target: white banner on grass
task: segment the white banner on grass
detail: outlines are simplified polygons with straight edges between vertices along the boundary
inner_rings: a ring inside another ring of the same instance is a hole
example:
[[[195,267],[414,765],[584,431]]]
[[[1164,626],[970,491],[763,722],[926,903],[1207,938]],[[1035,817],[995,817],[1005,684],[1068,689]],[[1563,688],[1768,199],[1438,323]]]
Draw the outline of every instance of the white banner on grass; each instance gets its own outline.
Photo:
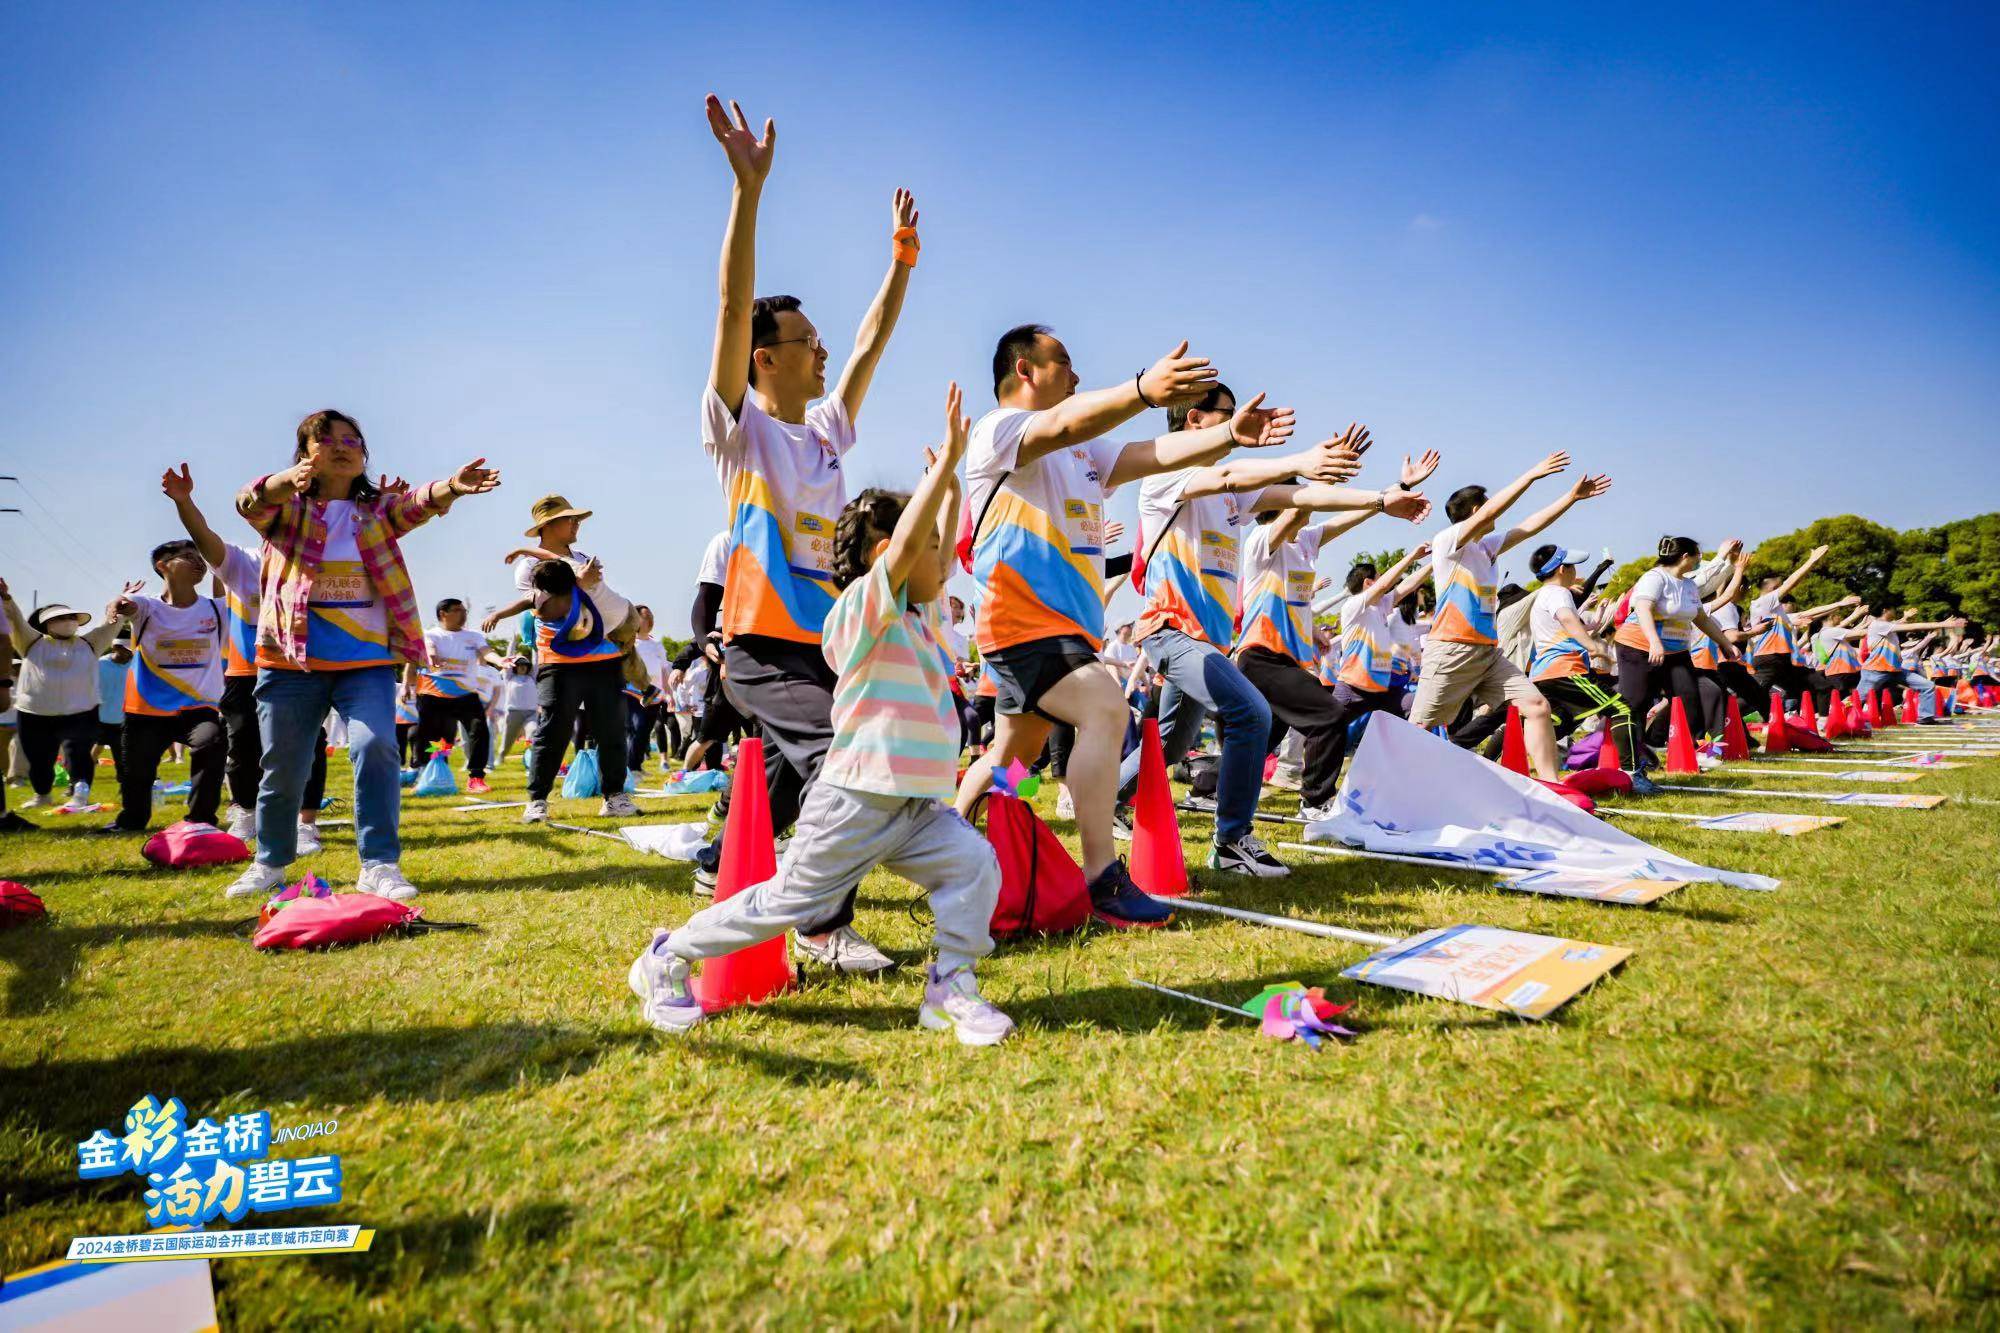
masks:
[[[1338,814],[1306,826],[1308,841],[1338,842],[1371,850],[1433,857],[1498,869],[1560,869],[1617,878],[1718,882],[1745,889],[1774,890],[1779,882],[1773,878],[1701,865],[1660,850],[1584,812],[1527,777],[1516,775],[1390,714],[1378,713],[1371,720],[1337,799]]]
[[[633,848],[675,860],[692,861],[701,847],[707,843],[705,822],[694,822],[656,825],[622,826],[618,831]]]

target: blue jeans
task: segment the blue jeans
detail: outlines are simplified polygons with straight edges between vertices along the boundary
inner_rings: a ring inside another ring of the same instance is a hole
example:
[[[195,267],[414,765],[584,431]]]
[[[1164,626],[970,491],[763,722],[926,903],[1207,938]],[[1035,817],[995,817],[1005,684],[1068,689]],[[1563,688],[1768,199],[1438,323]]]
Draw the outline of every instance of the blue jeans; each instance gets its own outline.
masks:
[[[399,862],[400,764],[395,728],[396,668],[384,666],[341,671],[260,670],[254,692],[263,750],[262,771],[257,801],[258,863],[282,869],[295,859],[298,815],[324,718],[331,707],[347,722],[354,787],[353,798],[358,851],[362,862]]]
[[[1209,643],[1168,627],[1145,638],[1140,646],[1166,680],[1161,695],[1163,746],[1169,766],[1185,755],[1198,736],[1204,716],[1212,711],[1219,717],[1223,747],[1218,772],[1216,843],[1226,845],[1249,833],[1262,785],[1262,766],[1268,747],[1271,724],[1270,706],[1229,657]],[[1141,751],[1136,749],[1124,757],[1121,767],[1121,794],[1135,790]]]
[[[1902,707],[1902,687],[1914,688],[1919,696],[1919,718],[1938,717],[1936,688],[1925,676],[1913,671],[1896,671],[1892,672],[1864,670],[1861,674],[1860,689],[1864,697],[1872,697],[1885,688],[1893,691],[1897,709]]]

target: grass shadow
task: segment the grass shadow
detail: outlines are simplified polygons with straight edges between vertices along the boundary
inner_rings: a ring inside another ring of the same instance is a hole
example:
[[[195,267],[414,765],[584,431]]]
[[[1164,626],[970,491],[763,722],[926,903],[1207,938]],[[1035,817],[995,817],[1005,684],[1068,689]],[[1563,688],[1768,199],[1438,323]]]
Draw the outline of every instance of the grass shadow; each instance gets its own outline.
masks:
[[[241,932],[241,922],[205,920],[90,926],[65,926],[55,917],[0,934],[0,957],[15,968],[8,980],[4,1011],[10,1017],[26,1016],[69,1001],[69,983],[76,974],[85,950],[121,942],[230,936]]]
[[[465,1212],[375,1226],[375,1242],[366,1254],[321,1256],[326,1275],[363,1294],[477,1272],[497,1262],[492,1252],[541,1248],[556,1240],[572,1226],[575,1210],[570,1204],[537,1199],[503,1211]]]

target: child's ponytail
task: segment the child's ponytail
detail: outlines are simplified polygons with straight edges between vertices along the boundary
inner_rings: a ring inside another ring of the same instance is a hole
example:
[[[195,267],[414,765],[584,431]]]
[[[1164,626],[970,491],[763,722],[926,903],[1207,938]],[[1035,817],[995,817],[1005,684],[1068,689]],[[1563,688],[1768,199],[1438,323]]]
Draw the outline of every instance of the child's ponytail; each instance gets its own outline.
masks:
[[[843,589],[866,574],[872,563],[872,553],[876,544],[892,535],[909,497],[899,493],[871,487],[850,500],[838,518],[834,534],[831,576],[836,587]]]

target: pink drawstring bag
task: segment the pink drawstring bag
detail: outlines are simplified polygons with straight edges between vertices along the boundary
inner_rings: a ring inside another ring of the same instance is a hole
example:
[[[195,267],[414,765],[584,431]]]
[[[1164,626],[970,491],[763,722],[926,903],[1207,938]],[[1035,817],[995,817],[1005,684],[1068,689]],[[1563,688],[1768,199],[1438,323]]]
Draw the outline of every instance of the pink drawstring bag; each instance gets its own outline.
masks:
[[[258,928],[252,942],[258,949],[304,949],[367,942],[416,921],[420,914],[417,908],[373,894],[358,892],[298,899],[284,907]]]
[[[154,865],[169,868],[190,868],[244,861],[250,859],[251,851],[244,841],[212,825],[183,820],[149,836],[142,849],[142,856]]]
[[[46,916],[46,909],[41,899],[23,885],[14,881],[0,881],[0,929],[15,925],[19,925]]]

